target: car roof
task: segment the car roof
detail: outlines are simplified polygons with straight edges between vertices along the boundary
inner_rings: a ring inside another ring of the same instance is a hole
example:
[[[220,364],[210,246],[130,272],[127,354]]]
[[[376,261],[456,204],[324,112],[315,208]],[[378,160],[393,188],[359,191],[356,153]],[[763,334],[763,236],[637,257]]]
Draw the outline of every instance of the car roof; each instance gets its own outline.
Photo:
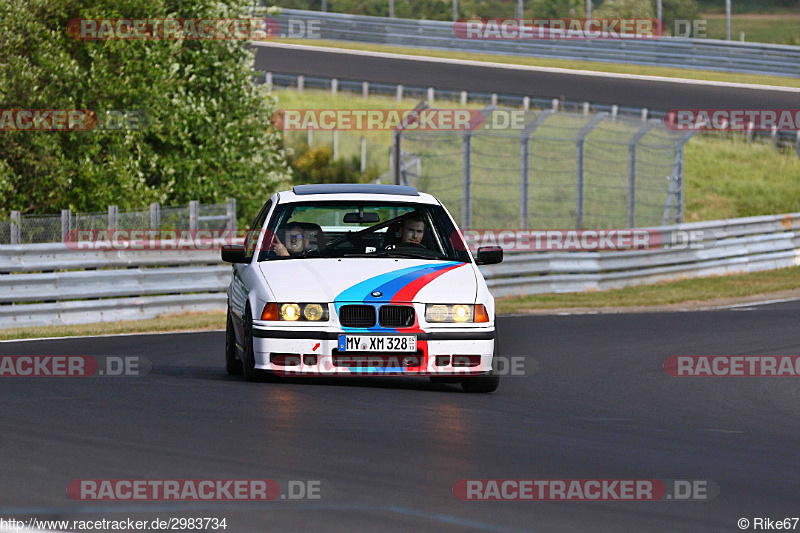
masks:
[[[295,185],[291,191],[279,191],[279,203],[288,203],[312,201],[376,201],[380,202],[391,201],[428,204],[439,204],[438,200],[429,194],[418,192],[416,188],[409,186],[374,184],[311,184],[307,185]]]

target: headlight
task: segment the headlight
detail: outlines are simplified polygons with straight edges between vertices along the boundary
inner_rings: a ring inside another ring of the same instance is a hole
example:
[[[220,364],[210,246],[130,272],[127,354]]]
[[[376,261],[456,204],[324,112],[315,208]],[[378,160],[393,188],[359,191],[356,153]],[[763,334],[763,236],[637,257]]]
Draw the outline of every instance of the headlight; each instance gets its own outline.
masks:
[[[300,305],[293,303],[289,304],[285,304],[281,305],[280,309],[281,309],[280,315],[282,320],[289,321],[295,321],[299,319],[301,315]]]
[[[323,307],[319,304],[313,303],[311,304],[306,304],[303,310],[303,317],[307,320],[314,321],[318,321],[322,319],[324,312]]]
[[[488,315],[485,307],[481,304],[476,305],[462,304],[427,304],[425,317],[427,322],[436,323],[447,322],[451,323],[482,322],[489,322]]]
[[[328,313],[327,304],[321,303],[267,303],[262,313],[261,320],[272,321],[328,321]]]

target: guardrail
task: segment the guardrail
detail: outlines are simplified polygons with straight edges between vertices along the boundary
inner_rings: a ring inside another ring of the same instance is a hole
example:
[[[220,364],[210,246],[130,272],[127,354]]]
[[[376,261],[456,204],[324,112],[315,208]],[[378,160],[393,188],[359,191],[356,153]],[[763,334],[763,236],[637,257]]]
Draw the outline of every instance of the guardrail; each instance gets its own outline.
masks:
[[[796,46],[671,37],[664,37],[652,40],[619,40],[608,39],[586,40],[471,40],[455,37],[453,22],[386,18],[290,9],[283,9],[277,18],[282,28],[286,28],[290,19],[319,22],[318,38],[370,43],[483,53],[622,63],[797,77],[800,72],[800,47]]]
[[[167,251],[145,250],[73,250],[62,244],[0,245],[0,328],[140,319],[187,311],[225,310],[225,291],[230,278],[230,266],[222,263],[217,250]],[[752,272],[800,265],[800,213],[681,224],[649,229],[651,233],[659,232],[667,242],[679,242],[678,235],[694,234],[699,237],[693,249],[684,247],[610,252],[510,252],[502,264],[480,267],[493,294],[498,297],[539,293],[607,289],[665,280],[740,272]]]
[[[224,290],[229,282],[231,266],[220,262],[219,250],[75,250],[62,243],[0,246],[0,328],[115,321],[154,318],[159,315],[193,311],[224,310],[226,301]]]
[[[764,216],[705,222],[688,223],[649,229],[665,236],[665,242],[677,242],[673,235],[695,234],[702,237],[689,248],[684,245],[670,248],[605,252],[555,252],[509,253],[502,264],[480,267],[494,297],[545,293],[611,289],[666,280],[776,269],[800,265],[800,213],[787,215]]]

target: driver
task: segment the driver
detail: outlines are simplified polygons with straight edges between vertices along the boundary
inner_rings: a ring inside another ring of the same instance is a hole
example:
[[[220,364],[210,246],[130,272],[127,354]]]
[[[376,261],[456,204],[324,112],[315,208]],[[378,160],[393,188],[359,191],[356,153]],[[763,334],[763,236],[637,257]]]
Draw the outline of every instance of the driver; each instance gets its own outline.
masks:
[[[285,244],[280,241],[276,235],[274,249],[275,253],[279,256],[285,257],[302,255],[306,250],[307,244],[302,226],[297,223],[288,223],[284,228],[284,236]]]
[[[401,236],[400,245],[412,245],[423,246],[422,241],[425,230],[425,224],[424,217],[421,213],[415,212],[406,214],[402,217],[401,230]]]

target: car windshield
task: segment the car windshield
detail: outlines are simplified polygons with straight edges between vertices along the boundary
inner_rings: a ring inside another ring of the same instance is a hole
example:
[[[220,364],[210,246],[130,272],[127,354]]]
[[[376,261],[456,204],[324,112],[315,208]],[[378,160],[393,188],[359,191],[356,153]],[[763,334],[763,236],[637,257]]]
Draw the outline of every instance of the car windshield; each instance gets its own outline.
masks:
[[[469,262],[470,258],[462,237],[441,205],[416,204],[397,202],[349,202],[320,201],[277,205],[263,236],[258,261],[293,259],[334,258],[408,258],[428,260]]]

